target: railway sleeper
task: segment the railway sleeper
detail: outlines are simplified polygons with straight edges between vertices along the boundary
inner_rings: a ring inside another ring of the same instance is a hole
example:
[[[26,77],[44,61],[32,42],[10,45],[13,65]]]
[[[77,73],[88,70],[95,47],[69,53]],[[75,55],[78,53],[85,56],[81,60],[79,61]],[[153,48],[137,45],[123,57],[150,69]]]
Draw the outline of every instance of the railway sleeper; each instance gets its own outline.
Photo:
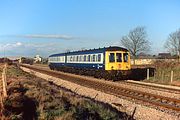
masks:
[[[172,101],[171,101],[167,103],[174,106],[176,106],[176,103]]]
[[[151,96],[147,95],[143,95],[143,97],[147,99],[148,98]]]
[[[164,99],[162,99],[161,102],[164,103],[168,103],[168,100]]]

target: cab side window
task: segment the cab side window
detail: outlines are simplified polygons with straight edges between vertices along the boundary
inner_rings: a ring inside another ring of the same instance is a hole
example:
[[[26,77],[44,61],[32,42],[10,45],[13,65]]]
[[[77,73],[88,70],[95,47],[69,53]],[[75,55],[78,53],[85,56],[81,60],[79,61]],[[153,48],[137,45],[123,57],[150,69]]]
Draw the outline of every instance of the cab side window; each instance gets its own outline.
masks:
[[[109,56],[109,62],[115,62],[115,57],[114,53],[110,53]]]
[[[128,62],[128,53],[125,53],[123,54],[124,58],[124,62]]]

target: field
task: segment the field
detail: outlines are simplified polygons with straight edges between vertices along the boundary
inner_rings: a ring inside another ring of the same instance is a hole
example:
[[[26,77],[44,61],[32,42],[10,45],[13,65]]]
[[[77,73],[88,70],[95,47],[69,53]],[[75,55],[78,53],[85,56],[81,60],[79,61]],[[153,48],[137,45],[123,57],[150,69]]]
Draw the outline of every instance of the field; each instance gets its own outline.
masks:
[[[118,111],[114,108],[107,104],[101,103],[89,98],[86,98],[78,95],[71,91],[61,87],[55,85],[55,84],[46,81],[24,72],[17,67],[10,65],[12,66],[8,66],[7,77],[7,88],[8,96],[4,102],[4,107],[3,114],[6,119],[11,119],[15,120],[23,119],[28,120],[32,119],[36,119],[45,120],[43,119],[52,120],[60,120],[58,119],[67,120],[101,120],[118,119],[116,120],[123,119],[133,119],[125,113],[123,113]]]

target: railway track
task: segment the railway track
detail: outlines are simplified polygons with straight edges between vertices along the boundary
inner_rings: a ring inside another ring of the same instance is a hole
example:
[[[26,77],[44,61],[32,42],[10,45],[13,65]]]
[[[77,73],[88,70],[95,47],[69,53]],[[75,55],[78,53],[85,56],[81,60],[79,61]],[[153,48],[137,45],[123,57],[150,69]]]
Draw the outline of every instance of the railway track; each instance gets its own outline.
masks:
[[[77,84],[91,88],[110,94],[120,97],[125,96],[123,97],[128,97],[128,98],[137,100],[142,101],[149,104],[153,105],[156,107],[164,108],[170,110],[168,109],[178,112],[180,112],[180,99],[178,99],[162,96],[145,92],[122,87],[106,83],[107,82],[97,81],[91,80],[86,78],[74,76],[70,76],[67,74],[62,73],[45,69],[38,68],[33,66],[26,65],[22,65],[20,66],[25,67],[33,70],[39,72],[56,77],[72,82]]]
[[[137,82],[139,81],[132,82],[131,79],[129,82],[129,80],[127,81],[118,81],[114,83],[129,85],[134,86],[135,86],[143,88],[146,88],[154,90],[163,91],[163,92],[165,91],[170,93],[179,94],[180,94],[180,89],[172,88],[173,87],[168,87],[158,84],[154,85],[153,83]],[[35,66],[46,69],[49,69],[48,65],[44,65],[36,64]],[[140,65],[142,66],[138,65],[137,66],[133,66],[134,68],[138,67],[136,68],[147,67],[153,67],[153,65]]]
[[[146,84],[142,82],[143,83],[136,82],[127,81],[123,82],[116,82],[118,83],[128,85],[139,87],[143,88],[147,88],[152,90],[156,90],[160,91],[165,92],[176,94],[180,94],[180,89],[178,89],[170,87],[166,87],[162,85],[156,85],[150,84]]]

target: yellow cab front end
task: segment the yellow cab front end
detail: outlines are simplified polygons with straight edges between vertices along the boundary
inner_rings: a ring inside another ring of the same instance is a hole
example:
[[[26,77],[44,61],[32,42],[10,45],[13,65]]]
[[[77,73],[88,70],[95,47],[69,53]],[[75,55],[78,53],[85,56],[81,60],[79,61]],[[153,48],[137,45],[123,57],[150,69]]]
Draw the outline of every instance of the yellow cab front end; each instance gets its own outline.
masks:
[[[106,51],[105,54],[105,70],[109,71],[114,70],[126,71],[131,69],[130,53],[127,51]]]

